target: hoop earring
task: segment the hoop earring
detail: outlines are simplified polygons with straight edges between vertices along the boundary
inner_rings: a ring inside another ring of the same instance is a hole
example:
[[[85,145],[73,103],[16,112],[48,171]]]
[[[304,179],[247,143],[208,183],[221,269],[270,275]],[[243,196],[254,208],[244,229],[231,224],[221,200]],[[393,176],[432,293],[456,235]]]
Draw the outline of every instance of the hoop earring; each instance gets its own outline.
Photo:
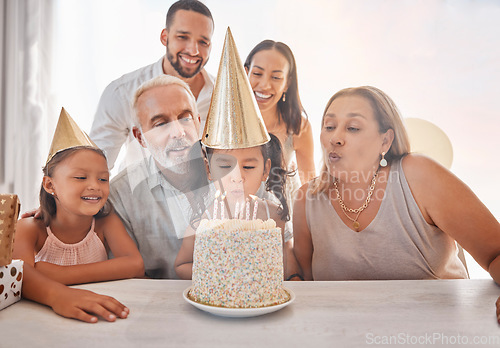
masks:
[[[285,102],[286,100],[286,92],[283,93],[282,101]]]
[[[379,163],[381,167],[386,167],[387,165],[388,164],[386,158],[385,160],[385,156],[386,152],[382,152],[381,155],[382,156],[380,161]]]

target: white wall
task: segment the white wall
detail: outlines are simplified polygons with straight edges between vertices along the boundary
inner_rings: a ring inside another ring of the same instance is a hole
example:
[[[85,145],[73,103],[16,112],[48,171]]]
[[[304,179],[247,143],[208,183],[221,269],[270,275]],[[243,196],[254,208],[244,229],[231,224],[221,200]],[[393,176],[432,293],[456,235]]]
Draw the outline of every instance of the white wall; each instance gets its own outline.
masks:
[[[206,68],[216,75],[226,27],[230,26],[242,59],[261,40],[269,38],[287,43],[294,51],[298,65],[300,93],[318,139],[322,112],[328,98],[339,89],[352,86],[373,85],[382,89],[393,98],[405,117],[419,117],[433,122],[447,133],[454,147],[453,172],[467,183],[499,220],[500,214],[500,155],[500,115],[498,101],[500,68],[500,1],[446,0],[308,0],[258,0],[246,1],[224,0],[206,0],[206,4],[212,11],[216,24],[211,58]],[[64,106],[85,131],[89,131],[100,93],[109,82],[125,73],[158,60],[165,51],[158,38],[164,25],[166,11],[173,1],[145,0],[59,0],[59,23],[55,54],[57,74],[53,82],[59,105]],[[321,151],[317,140],[315,156],[319,164]]]

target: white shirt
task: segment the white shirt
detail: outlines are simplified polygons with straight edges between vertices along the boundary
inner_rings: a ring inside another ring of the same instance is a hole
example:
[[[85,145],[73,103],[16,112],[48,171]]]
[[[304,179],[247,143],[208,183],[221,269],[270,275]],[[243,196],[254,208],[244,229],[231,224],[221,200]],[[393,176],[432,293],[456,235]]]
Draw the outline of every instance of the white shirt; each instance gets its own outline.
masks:
[[[110,83],[105,89],[100,99],[90,133],[90,138],[105,152],[107,159],[109,168],[112,169],[123,144],[127,143],[126,163],[136,162],[139,156],[144,158],[147,154],[134,138],[132,131],[134,123],[134,116],[132,106],[132,99],[135,92],[140,85],[149,80],[157,76],[164,74],[163,69],[163,62],[164,56],[159,61],[124,75]],[[200,131],[200,136],[204,128],[214,86],[214,78],[202,68],[201,73],[205,82],[203,87],[198,96],[196,103],[201,118]]]

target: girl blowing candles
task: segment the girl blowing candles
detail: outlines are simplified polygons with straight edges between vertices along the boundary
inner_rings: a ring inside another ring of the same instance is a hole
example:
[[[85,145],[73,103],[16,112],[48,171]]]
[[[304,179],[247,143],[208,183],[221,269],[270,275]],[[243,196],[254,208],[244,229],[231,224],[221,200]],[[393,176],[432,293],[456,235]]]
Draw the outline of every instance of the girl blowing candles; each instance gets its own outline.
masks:
[[[220,65],[205,129],[201,141],[206,149],[206,161],[209,178],[217,183],[221,196],[216,198],[213,205],[204,213],[204,218],[248,218],[274,219],[283,234],[285,222],[290,218],[284,189],[287,173],[282,167],[283,162],[279,138],[268,134],[252,93],[251,88],[240,60],[229,28],[226,36]],[[194,244],[195,237],[187,232],[175,262],[178,276],[185,279],[191,279]],[[278,205],[255,197],[260,185],[265,180],[268,191],[272,191],[278,200]],[[284,255],[291,254],[291,241],[285,240]],[[285,266],[288,261],[285,256]],[[291,265],[288,269],[295,269]],[[203,214],[203,209],[198,214]]]
[[[109,192],[109,175],[105,156],[86,136],[63,109],[54,137],[49,157],[43,171],[44,175],[40,195],[40,202],[44,220],[29,218],[20,220],[17,226],[14,254],[16,258],[23,259],[26,265],[34,266],[34,271],[63,284],[75,284],[138,277],[144,274],[142,257],[117,216],[111,212],[111,207],[106,204]],[[108,260],[108,251],[113,253],[114,258]],[[31,285],[30,280],[26,278],[25,287]]]
[[[284,193],[287,172],[282,166],[282,157],[279,139],[273,135],[270,135],[271,139],[268,143],[254,147],[225,150],[206,148],[207,158],[207,171],[210,180],[215,181],[219,193],[211,206],[207,210],[203,218],[223,219],[227,218],[275,220],[276,224],[283,232],[285,228],[285,222],[289,220],[289,209]],[[195,237],[191,229],[186,234],[175,262],[177,275],[182,279],[191,279]],[[262,182],[265,182],[267,190],[275,195],[281,203],[279,206],[273,202],[266,199],[262,199],[255,196]],[[285,248],[291,251],[291,243],[287,240]]]

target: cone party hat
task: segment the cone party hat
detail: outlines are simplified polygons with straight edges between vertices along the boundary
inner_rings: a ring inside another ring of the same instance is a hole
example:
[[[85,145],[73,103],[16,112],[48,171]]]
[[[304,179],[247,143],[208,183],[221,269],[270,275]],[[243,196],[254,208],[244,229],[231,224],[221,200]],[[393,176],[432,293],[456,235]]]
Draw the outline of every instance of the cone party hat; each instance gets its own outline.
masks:
[[[62,108],[56,129],[53,138],[46,164],[50,161],[54,155],[61,151],[71,148],[81,146],[86,146],[98,148],[90,139],[86,133],[81,130],[73,119],[69,115],[64,108]]]
[[[234,149],[254,147],[267,143],[270,139],[251,87],[237,51],[231,32],[228,26],[218,72],[205,127],[201,140],[203,145],[217,149]]]

